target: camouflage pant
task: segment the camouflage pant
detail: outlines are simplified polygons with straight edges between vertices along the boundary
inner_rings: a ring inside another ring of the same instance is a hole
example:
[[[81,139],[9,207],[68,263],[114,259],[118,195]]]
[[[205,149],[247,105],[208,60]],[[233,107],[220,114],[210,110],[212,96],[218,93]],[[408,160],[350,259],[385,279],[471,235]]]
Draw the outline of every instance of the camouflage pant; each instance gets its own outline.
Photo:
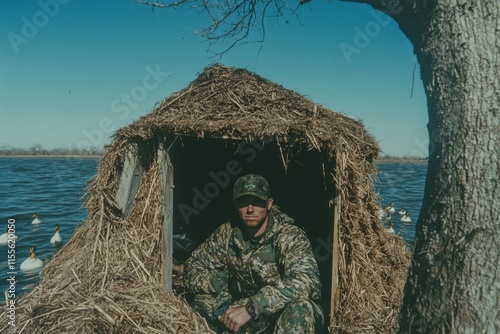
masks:
[[[237,334],[321,334],[326,333],[322,308],[314,302],[307,300],[296,300],[291,302],[279,313],[268,317],[260,316],[255,319],[251,319],[248,323],[239,330]],[[224,330],[223,326],[217,318],[228,308],[220,305],[228,305],[227,298],[204,295],[197,295],[192,304],[193,308],[206,319],[211,329],[218,333],[232,333]],[[236,303],[231,306],[236,306]]]

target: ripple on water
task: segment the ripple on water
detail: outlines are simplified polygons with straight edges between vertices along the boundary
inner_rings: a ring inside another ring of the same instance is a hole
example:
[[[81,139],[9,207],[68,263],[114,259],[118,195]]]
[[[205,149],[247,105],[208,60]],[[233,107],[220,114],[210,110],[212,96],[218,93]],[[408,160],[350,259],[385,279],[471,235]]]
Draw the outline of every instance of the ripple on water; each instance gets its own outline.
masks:
[[[36,247],[36,257],[45,262],[52,256],[70,239],[76,227],[87,218],[87,212],[82,208],[83,202],[81,198],[84,193],[89,179],[95,175],[97,166],[97,159],[51,159],[1,158],[0,163],[2,170],[0,177],[0,197],[2,201],[0,209],[0,215],[1,221],[6,230],[9,217],[15,219],[15,231],[18,238],[15,247],[16,297],[30,290],[38,281],[40,271],[30,272],[24,272],[19,269],[20,263],[30,256],[29,249],[32,245]],[[0,245],[0,301],[5,299],[3,292],[8,289],[7,274],[10,269],[7,262],[8,245]],[[54,228],[56,224],[60,226],[63,244],[52,245],[49,240],[55,233]],[[37,226],[31,224],[35,212],[40,215],[41,224]],[[4,229],[0,227],[0,234],[5,233]]]

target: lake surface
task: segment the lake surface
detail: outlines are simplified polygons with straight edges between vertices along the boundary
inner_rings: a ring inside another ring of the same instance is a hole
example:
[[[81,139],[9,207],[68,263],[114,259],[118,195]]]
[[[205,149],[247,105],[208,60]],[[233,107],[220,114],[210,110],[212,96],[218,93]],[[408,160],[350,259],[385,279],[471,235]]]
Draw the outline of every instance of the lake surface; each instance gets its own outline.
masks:
[[[51,245],[50,240],[54,233],[54,225],[59,225],[63,243],[69,240],[77,226],[87,219],[87,211],[81,207],[84,201],[80,198],[84,195],[88,180],[96,174],[98,159],[48,158],[0,158],[0,234],[6,233],[9,219],[15,219],[15,233],[18,237],[15,244],[15,270],[10,270],[8,262],[8,245],[0,245],[0,300],[5,301],[5,292],[10,286],[6,279],[12,276],[16,276],[15,293],[18,296],[30,290],[39,279],[39,272],[23,272],[18,268],[24,260],[30,256],[29,247],[36,246],[36,257],[44,261],[48,259],[60,249],[63,245]],[[37,213],[42,223],[37,226],[31,224],[33,213]]]
[[[15,293],[17,297],[31,290],[39,278],[39,272],[24,272],[19,269],[20,263],[30,256],[29,247],[36,246],[36,257],[46,262],[63,246],[50,244],[50,239],[54,234],[54,226],[59,224],[63,243],[69,240],[76,228],[87,219],[87,211],[82,208],[83,202],[82,197],[90,180],[97,172],[98,159],[50,158],[0,158],[0,234],[6,233],[9,218],[15,220],[15,233],[18,237],[15,244],[15,265],[10,269],[8,261],[8,245],[0,245],[0,302],[5,300],[4,291],[8,290],[10,285],[7,279],[11,276],[16,276]],[[416,223],[422,202],[427,164],[378,164],[381,173],[374,179],[375,188],[381,199],[381,205],[386,206],[391,202],[395,203],[396,211],[392,216],[395,232],[399,234],[412,246]],[[401,223],[398,212],[401,206],[405,206],[413,220],[409,223]],[[38,213],[42,223],[37,226],[31,224],[33,213]],[[388,227],[390,220],[384,219],[383,224]]]
[[[427,170],[427,164],[417,163],[391,163],[389,164],[378,164],[377,166],[381,173],[377,175],[378,181],[374,180],[375,189],[379,196],[381,206],[389,206],[389,202],[394,202],[396,212],[392,214],[392,219],[385,218],[381,220],[388,229],[390,220],[393,220],[395,233],[399,234],[406,241],[410,247],[413,245],[416,224],[422,204]],[[412,221],[409,223],[402,223],[400,220],[401,216],[397,213],[404,207],[409,214]]]

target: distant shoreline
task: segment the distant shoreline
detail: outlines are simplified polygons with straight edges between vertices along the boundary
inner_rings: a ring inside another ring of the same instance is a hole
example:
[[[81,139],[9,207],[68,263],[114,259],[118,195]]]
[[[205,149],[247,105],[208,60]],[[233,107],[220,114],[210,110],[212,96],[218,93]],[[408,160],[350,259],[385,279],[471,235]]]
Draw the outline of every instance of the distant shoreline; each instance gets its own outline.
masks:
[[[13,154],[15,155],[0,155],[0,159],[3,158],[37,158],[58,159],[64,158],[73,159],[97,159],[101,158],[104,154],[92,155],[60,155],[56,154],[52,155],[49,154],[45,155],[19,155]]]
[[[425,158],[417,158],[397,157],[383,157],[377,159],[376,163],[388,163],[386,164],[395,163],[400,163],[419,164],[427,164],[429,159]]]
[[[28,154],[24,155],[20,154],[14,154],[12,155],[0,155],[0,159],[5,158],[36,158],[59,159],[63,158],[74,159],[97,159],[101,158],[104,154],[89,155],[67,154],[69,155],[60,154],[32,155]],[[399,163],[422,164],[428,164],[428,158],[422,158],[400,157],[382,157],[377,159],[376,163],[388,163],[386,164],[395,163]]]

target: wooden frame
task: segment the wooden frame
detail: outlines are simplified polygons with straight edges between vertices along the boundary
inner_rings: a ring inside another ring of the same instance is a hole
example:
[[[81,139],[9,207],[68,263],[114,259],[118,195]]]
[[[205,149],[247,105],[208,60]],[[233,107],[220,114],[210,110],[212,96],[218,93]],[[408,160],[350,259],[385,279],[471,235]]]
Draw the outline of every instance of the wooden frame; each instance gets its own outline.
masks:
[[[339,303],[339,262],[339,225],[341,209],[341,198],[340,194],[335,197],[334,202],[333,229],[332,269],[331,282],[331,290],[330,311],[330,315],[329,324],[332,324],[335,314],[336,309]]]
[[[160,141],[158,147],[158,160],[160,175],[160,181],[161,197],[164,204],[163,211],[164,215],[163,224],[163,272],[165,291],[168,292],[172,292],[172,281],[173,259],[173,207],[174,169],[167,151],[165,150],[163,141]]]
[[[133,202],[138,190],[142,177],[143,170],[140,161],[138,147],[131,145],[127,151],[123,165],[123,168],[118,189],[116,195],[116,201],[122,213],[122,218],[127,218],[132,210]]]
[[[159,137],[158,142],[158,159],[160,178],[161,196],[163,204],[163,211],[164,215],[163,224],[163,268],[162,268],[164,280],[165,291],[172,292],[173,249],[173,190],[174,186],[173,181],[173,167],[168,154],[164,147],[164,142]],[[116,201],[122,212],[122,218],[127,218],[132,211],[134,199],[138,191],[142,176],[143,170],[140,159],[139,148],[131,145],[127,151],[124,162],[119,184],[116,195]]]

